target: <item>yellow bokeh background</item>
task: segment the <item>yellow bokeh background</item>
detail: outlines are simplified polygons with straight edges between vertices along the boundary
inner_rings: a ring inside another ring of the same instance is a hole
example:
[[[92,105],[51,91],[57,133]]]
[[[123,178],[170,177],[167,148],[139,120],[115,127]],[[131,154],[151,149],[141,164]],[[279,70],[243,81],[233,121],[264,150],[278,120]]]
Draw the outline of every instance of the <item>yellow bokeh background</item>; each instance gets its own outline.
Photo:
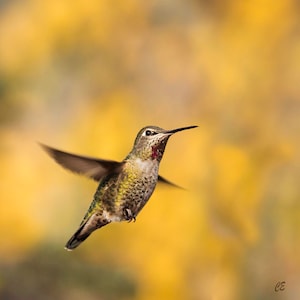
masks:
[[[0,200],[0,299],[132,299],[137,300],[167,299],[174,300],[223,299],[298,299],[300,292],[300,192],[299,188],[300,168],[300,83],[300,7],[297,1],[287,0],[239,1],[109,1],[39,1],[2,1],[0,5],[0,160],[1,167]],[[160,169],[161,175],[187,189],[181,190],[160,185],[134,223],[111,224],[96,232],[74,252],[68,252],[62,247],[75,231],[91,201],[97,184],[85,178],[68,173],[46,156],[36,142],[41,142],[70,152],[121,161],[131,149],[137,132],[146,125],[154,125],[169,129],[192,125],[198,128],[176,134],[169,141]],[[276,283],[285,281],[284,291],[275,291]]]

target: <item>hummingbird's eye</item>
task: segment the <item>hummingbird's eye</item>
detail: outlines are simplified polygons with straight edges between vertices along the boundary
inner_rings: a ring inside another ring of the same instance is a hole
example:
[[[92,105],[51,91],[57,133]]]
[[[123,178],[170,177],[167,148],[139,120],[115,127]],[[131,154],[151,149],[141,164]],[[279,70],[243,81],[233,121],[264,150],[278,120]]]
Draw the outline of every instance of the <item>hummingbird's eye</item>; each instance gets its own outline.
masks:
[[[153,134],[154,133],[150,130],[146,130],[145,133],[146,136],[149,136]]]
[[[143,135],[146,136],[150,136],[155,135],[158,133],[153,130],[148,129],[144,131]]]

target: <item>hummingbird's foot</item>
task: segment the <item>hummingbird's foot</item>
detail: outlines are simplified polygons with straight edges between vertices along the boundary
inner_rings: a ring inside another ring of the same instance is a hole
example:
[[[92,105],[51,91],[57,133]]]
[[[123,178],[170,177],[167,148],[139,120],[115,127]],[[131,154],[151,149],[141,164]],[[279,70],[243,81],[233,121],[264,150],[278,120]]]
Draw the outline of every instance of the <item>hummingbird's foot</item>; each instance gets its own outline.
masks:
[[[135,223],[136,219],[132,212],[129,208],[124,208],[123,211],[124,216],[127,221],[130,222],[133,220]]]

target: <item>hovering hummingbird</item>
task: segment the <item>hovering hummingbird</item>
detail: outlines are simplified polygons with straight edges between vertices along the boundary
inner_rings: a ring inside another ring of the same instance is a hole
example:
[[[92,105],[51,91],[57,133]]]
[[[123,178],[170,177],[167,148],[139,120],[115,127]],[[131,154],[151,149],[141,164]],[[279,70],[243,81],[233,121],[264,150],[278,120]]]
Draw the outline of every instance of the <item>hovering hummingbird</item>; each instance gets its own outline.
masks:
[[[78,229],[66,244],[65,249],[72,250],[78,246],[94,231],[112,222],[130,221],[135,220],[138,214],[147,202],[153,192],[158,181],[167,184],[177,186],[158,174],[159,166],[161,160],[168,140],[171,135],[177,132],[197,127],[198,126],[190,126],[171,130],[167,130],[154,126],[147,126],[140,130],[135,140],[132,150],[122,162],[101,159],[77,155],[58,150],[48,146],[41,144],[43,148],[54,160],[65,168],[93,179],[99,183],[98,187],[93,200]]]

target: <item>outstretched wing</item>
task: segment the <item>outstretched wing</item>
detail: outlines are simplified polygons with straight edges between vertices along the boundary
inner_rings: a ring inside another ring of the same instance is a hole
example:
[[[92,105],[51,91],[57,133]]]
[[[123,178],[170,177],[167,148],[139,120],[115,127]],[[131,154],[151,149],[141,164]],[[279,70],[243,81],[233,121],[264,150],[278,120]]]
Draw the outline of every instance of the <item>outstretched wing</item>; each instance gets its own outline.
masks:
[[[166,184],[171,186],[174,187],[181,189],[185,189],[171,182],[163,177],[159,175],[158,176],[158,182]]]
[[[84,175],[95,180],[96,181],[100,181],[100,179],[109,174],[113,173],[117,173],[121,171],[123,163],[115,161],[109,160],[105,160],[96,158],[77,155],[69,153],[59,150],[53,148],[42,144],[40,144],[43,149],[59,164],[63,167],[74,172],[79,174]]]

